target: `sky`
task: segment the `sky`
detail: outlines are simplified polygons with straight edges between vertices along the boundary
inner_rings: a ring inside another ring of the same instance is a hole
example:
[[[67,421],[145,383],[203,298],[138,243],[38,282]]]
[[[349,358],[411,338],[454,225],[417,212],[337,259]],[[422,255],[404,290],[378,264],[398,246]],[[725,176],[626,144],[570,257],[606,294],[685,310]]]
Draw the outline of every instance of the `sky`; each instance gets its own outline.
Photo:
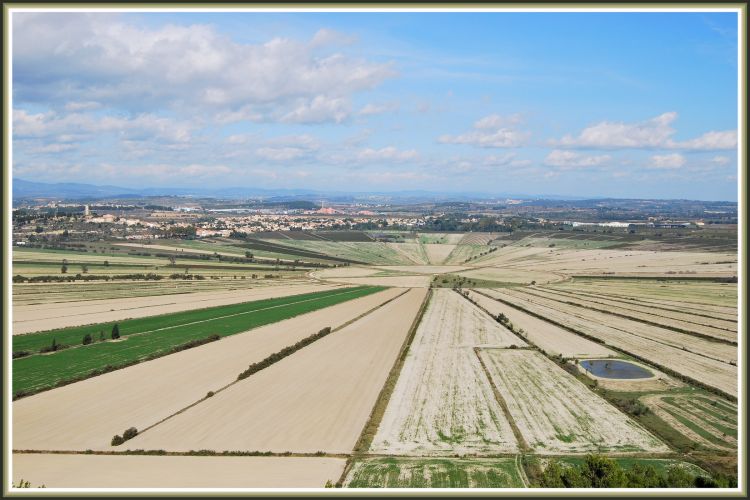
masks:
[[[361,192],[433,191],[437,192],[635,198],[670,198],[737,201],[737,60],[737,13],[556,13],[466,12],[434,13],[192,12],[64,13],[16,12],[12,13],[12,176],[39,182],[81,182],[132,187],[249,187]]]

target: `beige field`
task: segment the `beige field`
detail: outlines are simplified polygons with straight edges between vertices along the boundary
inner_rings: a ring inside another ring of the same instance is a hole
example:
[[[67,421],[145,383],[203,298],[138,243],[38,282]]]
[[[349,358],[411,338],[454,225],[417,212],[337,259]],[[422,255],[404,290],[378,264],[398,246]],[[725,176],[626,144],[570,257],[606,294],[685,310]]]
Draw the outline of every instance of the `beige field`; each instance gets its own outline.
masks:
[[[386,243],[386,245],[400,254],[410,261],[417,265],[424,265],[430,263],[428,256],[423,245],[419,243]]]
[[[637,452],[666,452],[670,450],[656,438],[625,415],[592,392],[584,385],[538,352],[527,350],[497,349],[482,349],[480,353],[498,390],[504,399],[515,422],[526,442],[536,453]]]
[[[685,331],[707,336],[717,339],[737,342],[737,327],[736,323],[714,319],[703,318],[675,312],[671,313],[659,311],[649,308],[643,307],[639,309],[637,306],[627,307],[615,302],[566,294],[548,292],[542,289],[530,288],[523,290],[527,293],[542,297],[573,304],[583,307],[605,311],[635,319],[657,324],[669,328],[678,328]]]
[[[345,460],[340,458],[314,457],[274,457],[160,456],[57,454],[13,454],[13,482],[29,481],[33,487],[44,486],[48,488],[322,488],[328,480],[335,482],[343,471]]]
[[[460,244],[455,246],[455,247],[451,253],[444,262],[447,265],[459,265],[466,264],[469,259],[489,251],[490,247],[486,245],[466,244]]]
[[[487,245],[499,235],[496,233],[465,233],[462,238],[459,242],[459,244],[464,245]]]
[[[486,289],[487,294],[510,302],[558,323],[568,326],[603,341],[607,344],[656,364],[667,368],[731,395],[737,396],[737,367],[725,362],[720,361],[664,343],[641,336],[637,336],[623,330],[611,326],[610,318],[617,318],[612,316],[603,320],[591,320],[570,312],[570,306],[561,305],[554,307],[542,304],[537,300],[532,301],[507,292],[508,290]],[[670,335],[681,335],[676,332],[668,331]]]
[[[403,290],[386,290],[381,292],[265,326],[215,342],[95,377],[73,384],[24,398],[13,402],[13,448],[19,450],[30,449],[53,450],[111,450],[110,441],[113,436],[132,426],[143,429],[204,397],[208,391],[214,391],[237,379],[238,374],[250,365],[328,326],[338,327],[403,292]]]
[[[352,266],[354,267],[347,266],[343,267],[333,268],[310,272],[311,276],[321,279],[348,277],[357,277],[370,276],[379,272],[379,270],[371,268]]]
[[[606,313],[571,305],[534,294],[528,289],[504,289],[504,293],[542,305],[560,310],[572,316],[611,327],[638,337],[649,339],[709,358],[726,363],[736,362],[738,353],[736,346],[707,339],[651,325]]]
[[[517,450],[516,440],[474,351],[476,346],[524,346],[525,343],[452,290],[436,289],[416,333],[398,380],[371,447],[371,452],[398,455],[428,455],[477,453],[484,454],[513,452]]]
[[[550,354],[559,354],[563,356],[576,358],[594,356],[605,357],[618,356],[615,352],[600,344],[584,338],[545,321],[532,316],[474,291],[469,291],[469,296],[481,306],[494,315],[501,313],[505,314],[516,328],[523,329],[525,335],[529,341]]]
[[[189,310],[306,293],[332,289],[337,285],[317,283],[293,286],[287,285],[267,286],[241,290],[201,292],[186,294],[167,295],[101,300],[85,300],[55,304],[18,305],[13,307],[13,335],[59,328],[150,316]]]
[[[379,269],[391,271],[430,275],[436,274],[451,273],[458,272],[468,268],[464,266],[434,265],[424,265],[422,266],[378,266]]]
[[[460,272],[459,275],[469,278],[496,281],[510,283],[529,284],[533,281],[539,284],[544,284],[558,282],[567,279],[566,276],[552,272],[510,268],[508,267],[484,267]]]
[[[380,276],[362,277],[340,278],[334,278],[326,279],[327,282],[352,285],[372,285],[405,288],[425,288],[429,287],[431,277],[423,275],[406,275],[404,276]]]
[[[691,276],[737,276],[737,254],[726,254],[710,252],[694,252],[672,251],[668,252],[610,249],[555,249],[526,246],[508,246],[477,260],[483,265],[509,267],[538,271],[548,271],[574,275],[671,276],[678,278],[681,274]]]
[[[442,264],[456,247],[456,244],[423,244],[428,257],[429,263],[434,265],[438,265]]]
[[[213,397],[127,442],[122,446],[131,449],[164,449],[172,451],[185,451],[202,449],[221,450],[243,450],[347,453],[351,452],[370,414],[383,385],[426,294],[426,290],[415,289],[366,316],[217,394]]]

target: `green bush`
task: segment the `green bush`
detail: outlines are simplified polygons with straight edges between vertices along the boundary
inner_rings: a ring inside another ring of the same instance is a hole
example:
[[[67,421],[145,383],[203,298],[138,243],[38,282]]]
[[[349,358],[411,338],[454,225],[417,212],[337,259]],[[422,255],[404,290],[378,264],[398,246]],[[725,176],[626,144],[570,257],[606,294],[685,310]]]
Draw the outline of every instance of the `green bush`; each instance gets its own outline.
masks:
[[[111,443],[112,446],[117,446],[123,443],[125,441],[124,440],[120,435],[116,435],[112,438]]]

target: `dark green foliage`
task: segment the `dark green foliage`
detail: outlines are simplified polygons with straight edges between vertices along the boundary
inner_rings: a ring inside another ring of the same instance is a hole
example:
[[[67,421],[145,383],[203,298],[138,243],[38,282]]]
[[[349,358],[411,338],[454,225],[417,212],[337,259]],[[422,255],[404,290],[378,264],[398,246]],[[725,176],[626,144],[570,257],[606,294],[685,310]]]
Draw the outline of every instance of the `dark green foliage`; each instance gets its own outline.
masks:
[[[701,488],[734,487],[736,480],[728,476],[720,475],[713,477],[697,474],[679,465],[672,465],[667,468],[666,473],[660,472],[652,465],[645,465],[636,463],[625,470],[616,460],[599,455],[588,455],[582,464],[563,465],[554,460],[550,462],[539,478],[539,486],[546,488]]]
[[[120,338],[119,324],[115,324],[112,329],[111,333],[111,337],[113,340],[116,339]]]
[[[112,438],[111,442],[111,446],[118,446],[124,442],[124,440],[120,435],[116,435]]]
[[[330,327],[326,327],[318,332],[299,341],[293,345],[285,348],[271,355],[259,362],[253,364],[247,369],[238,375],[238,380],[242,380],[259,371],[275,363],[332,332]]]
[[[137,429],[135,427],[131,427],[126,430],[123,434],[123,439],[126,441],[135,437],[138,433]]]
[[[91,344],[93,340],[91,334],[87,334],[83,337],[82,342],[82,344],[85,345]]]

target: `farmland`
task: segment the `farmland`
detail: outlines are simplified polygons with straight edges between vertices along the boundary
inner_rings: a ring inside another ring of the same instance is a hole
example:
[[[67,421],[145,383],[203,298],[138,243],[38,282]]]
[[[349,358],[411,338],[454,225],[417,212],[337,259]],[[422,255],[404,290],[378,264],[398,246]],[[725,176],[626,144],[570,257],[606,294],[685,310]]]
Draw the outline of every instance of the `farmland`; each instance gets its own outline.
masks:
[[[524,346],[523,342],[501,326],[480,310],[449,290],[436,290],[416,333],[397,384],[371,447],[372,451],[394,455],[411,454],[433,455],[450,452],[465,453],[498,453],[516,451],[517,444],[510,427],[476,356],[474,348],[480,346]]]
[[[121,325],[121,338],[94,342],[87,345],[80,345],[80,339],[87,333],[92,333],[96,336],[111,325],[95,325],[51,331],[14,337],[14,351],[25,351],[30,353],[58,341],[60,345],[75,345],[75,347],[55,351],[45,355],[31,355],[14,360],[14,381],[13,389],[15,394],[46,389],[60,383],[82,377],[96,370],[117,368],[148,358],[167,354],[176,347],[189,342],[204,339],[213,335],[223,337],[328,306],[377,291],[373,286],[358,289],[338,290],[239,304],[125,321]]]
[[[594,394],[585,386],[539,353],[525,350],[483,349],[480,354],[484,360],[494,382],[507,404],[510,412],[526,441],[532,449],[552,453],[567,453],[599,451],[612,452],[667,452],[668,448],[634,422]]]
[[[731,281],[737,263],[721,252],[670,250],[671,259],[604,239],[473,233],[330,233],[313,236],[305,232],[287,237],[269,233],[243,239],[166,240],[157,244],[90,244],[88,252],[33,248],[15,252],[14,267],[30,276],[59,275],[62,258],[73,273],[109,277],[104,281],[24,282],[15,283],[12,351],[23,355],[13,360],[13,425],[14,463],[25,479],[50,487],[60,485],[209,485],[320,487],[327,483],[352,488],[500,488],[536,486],[534,464],[579,464],[589,452],[615,457],[624,467],[642,463],[664,472],[668,464],[732,472],[740,430],[736,397],[741,327],[737,320],[738,286]],[[629,380],[596,376],[582,367],[586,360],[618,360],[643,367],[651,377]],[[137,281],[125,277],[131,272],[159,274],[162,279]],[[114,447],[111,439],[132,427],[137,435]],[[176,482],[151,472],[154,467],[186,476]],[[114,466],[118,471],[97,476],[79,470]],[[188,279],[183,266],[205,275],[207,279]],[[173,255],[182,277],[176,278],[167,255]],[[110,338],[116,322],[120,338]],[[221,473],[205,473],[220,463]]]

